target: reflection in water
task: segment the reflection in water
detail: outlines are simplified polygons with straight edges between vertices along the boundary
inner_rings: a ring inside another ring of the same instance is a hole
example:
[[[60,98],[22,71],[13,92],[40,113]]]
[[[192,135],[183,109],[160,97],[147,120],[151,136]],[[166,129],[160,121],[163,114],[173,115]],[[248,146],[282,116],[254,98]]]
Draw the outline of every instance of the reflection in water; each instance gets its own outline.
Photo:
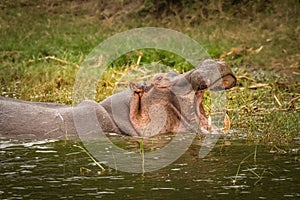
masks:
[[[2,139],[0,143],[0,179],[1,183],[0,192],[0,199],[51,199],[72,198],[88,199],[93,198],[116,199],[132,198],[137,199],[235,199],[294,199],[300,196],[300,179],[299,140],[289,146],[282,147],[267,145],[255,145],[242,140],[225,141],[220,139],[211,153],[203,159],[199,159],[200,140],[196,139],[188,151],[175,162],[160,170],[143,174],[133,174],[121,172],[114,169],[102,172],[81,149],[74,147],[75,142],[55,141],[15,141]],[[110,139],[118,145],[129,150],[138,152],[140,139],[114,136]],[[154,151],[171,141],[173,136],[160,136],[155,138],[143,141],[145,151]]]

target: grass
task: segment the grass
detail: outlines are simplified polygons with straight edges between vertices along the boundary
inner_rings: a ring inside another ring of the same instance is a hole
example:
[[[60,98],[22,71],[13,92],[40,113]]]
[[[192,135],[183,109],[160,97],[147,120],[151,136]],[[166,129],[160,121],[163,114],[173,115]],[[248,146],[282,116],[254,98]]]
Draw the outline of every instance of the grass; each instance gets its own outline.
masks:
[[[284,89],[278,88],[275,84],[277,83],[269,76],[268,81],[264,81],[264,85],[259,83],[247,80],[240,83],[242,86],[236,88],[229,92],[230,100],[228,101],[229,105],[228,112],[234,122],[232,123],[233,129],[236,129],[246,134],[249,139],[259,139],[267,141],[279,141],[284,143],[291,140],[293,138],[299,136],[300,125],[299,124],[299,102],[293,101],[294,99],[298,99],[299,93]],[[243,118],[243,120],[239,119]]]
[[[100,163],[99,165],[99,161],[98,163],[94,158],[86,149],[81,146],[77,145],[72,145],[75,147],[80,149],[92,160],[94,164],[100,168],[103,173],[105,170],[105,169]]]
[[[299,34],[300,4],[295,0],[266,2],[262,1],[231,4],[230,1],[222,0],[216,5],[212,1],[191,3],[187,1],[166,1],[170,4],[163,4],[161,9],[156,9],[157,1],[112,1],[110,5],[104,1],[89,0],[63,1],[59,0],[49,1],[38,0],[33,2],[28,0],[6,1],[0,2],[0,95],[31,101],[44,101],[57,102],[72,105],[72,92],[76,75],[80,65],[89,52],[102,41],[116,33],[138,27],[153,26],[165,27],[179,31],[199,41],[213,58],[223,57],[232,68],[238,77],[238,86],[228,92],[228,114],[231,119],[232,134],[242,135],[250,140],[286,142],[290,141],[294,138],[299,138],[300,104],[299,98],[300,94],[300,72],[299,61],[300,55]],[[164,65],[168,65],[180,72],[189,70],[190,66],[178,56],[166,52],[153,50],[145,50],[129,53],[121,57],[112,64],[99,82],[99,86],[97,90],[96,100],[101,100],[110,95],[117,84],[120,77],[124,76],[128,67],[134,65],[141,54],[140,65],[147,65],[155,62]]]
[[[255,177],[257,179],[254,184],[255,185],[256,185],[263,179],[265,174],[273,174],[267,170],[269,169],[262,168],[264,169],[259,169],[257,163],[256,164],[257,158],[257,145],[256,145],[253,153],[250,154],[245,157],[241,160],[239,164],[235,175],[233,179],[232,180],[232,185],[239,185],[238,182],[242,182],[239,180],[241,176],[240,172],[241,172],[243,167],[247,168],[247,171],[251,172]],[[253,155],[253,163],[251,163],[251,159],[250,159]],[[248,166],[242,166],[246,164]],[[250,163],[247,163],[248,162]]]

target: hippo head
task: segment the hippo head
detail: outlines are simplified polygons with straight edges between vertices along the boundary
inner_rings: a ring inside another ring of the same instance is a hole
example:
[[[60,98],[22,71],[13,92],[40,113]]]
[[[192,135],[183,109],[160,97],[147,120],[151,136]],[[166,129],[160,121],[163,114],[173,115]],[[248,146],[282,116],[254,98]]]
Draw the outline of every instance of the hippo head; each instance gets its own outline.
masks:
[[[199,64],[197,68],[186,73],[179,75],[173,72],[167,73],[163,73],[155,75],[150,82],[131,83],[130,87],[132,91],[132,95],[130,101],[130,120],[133,126],[140,136],[152,136],[160,133],[177,132],[196,132],[204,129],[208,129],[208,121],[202,104],[204,92],[208,90],[226,90],[236,85],[236,79],[232,71],[224,62],[208,59]]]

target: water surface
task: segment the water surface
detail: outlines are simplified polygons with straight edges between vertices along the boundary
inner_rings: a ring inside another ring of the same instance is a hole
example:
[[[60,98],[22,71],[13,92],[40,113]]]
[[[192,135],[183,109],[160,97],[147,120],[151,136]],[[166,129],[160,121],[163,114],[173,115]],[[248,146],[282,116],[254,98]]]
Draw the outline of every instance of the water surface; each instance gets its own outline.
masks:
[[[43,141],[21,141],[2,139],[0,143],[0,199],[97,199],[202,199],[300,199],[300,174],[299,139],[287,146],[259,145],[242,140],[226,140],[220,139],[218,143],[204,159],[200,159],[198,155],[201,142],[197,138],[185,154],[180,157],[177,161],[162,169],[144,174],[127,173],[108,168],[103,172],[90,158],[84,151],[73,145],[81,145],[81,143],[49,140]],[[138,151],[138,144],[130,139],[118,136],[115,143],[134,149],[136,144]]]

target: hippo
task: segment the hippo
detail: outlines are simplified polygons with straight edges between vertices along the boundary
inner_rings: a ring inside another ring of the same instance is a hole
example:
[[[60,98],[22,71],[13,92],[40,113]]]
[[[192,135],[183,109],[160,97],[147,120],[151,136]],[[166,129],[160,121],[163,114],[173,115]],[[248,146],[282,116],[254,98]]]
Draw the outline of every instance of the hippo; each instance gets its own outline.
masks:
[[[224,90],[232,88],[236,85],[236,78],[231,69],[223,61],[208,59],[203,61],[194,69],[185,73],[179,74],[172,72],[155,74],[149,82],[130,83],[128,89],[110,96],[101,102],[97,102],[90,100],[86,100],[75,106],[69,106],[57,103],[37,102],[30,102],[4,97],[0,97],[0,136],[9,138],[13,137],[45,139],[78,139],[78,131],[80,128],[75,122],[74,116],[83,120],[84,122],[89,123],[90,114],[96,115],[99,130],[105,133],[114,133],[123,135],[143,137],[150,137],[159,134],[177,132],[200,132],[208,129],[209,124],[202,103],[204,93],[208,90]]]

